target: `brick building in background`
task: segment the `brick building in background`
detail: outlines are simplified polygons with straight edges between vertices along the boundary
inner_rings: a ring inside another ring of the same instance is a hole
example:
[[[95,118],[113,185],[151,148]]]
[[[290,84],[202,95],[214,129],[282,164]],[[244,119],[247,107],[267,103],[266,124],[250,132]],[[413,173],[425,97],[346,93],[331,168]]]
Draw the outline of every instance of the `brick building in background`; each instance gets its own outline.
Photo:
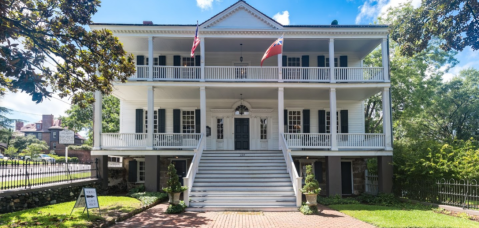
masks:
[[[55,119],[53,115],[42,115],[42,119],[35,123],[25,124],[17,120],[15,128],[16,135],[20,135],[22,134],[26,136],[33,135],[37,138],[46,142],[49,147],[50,151],[54,150],[56,154],[64,154],[65,149],[65,145],[59,143],[59,132],[65,129],[61,125],[61,119]],[[75,137],[74,145],[82,145],[86,139],[77,133],[76,132]]]

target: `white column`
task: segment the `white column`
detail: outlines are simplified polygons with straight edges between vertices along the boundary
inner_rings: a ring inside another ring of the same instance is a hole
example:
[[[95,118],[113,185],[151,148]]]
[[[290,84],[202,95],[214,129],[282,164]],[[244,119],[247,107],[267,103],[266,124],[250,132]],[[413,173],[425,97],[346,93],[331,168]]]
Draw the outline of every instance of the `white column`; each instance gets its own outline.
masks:
[[[94,139],[94,143],[93,150],[100,150],[101,148],[101,143],[102,123],[102,95],[100,91],[95,91],[94,96],[95,100],[94,107],[94,125],[93,129]]]
[[[390,80],[388,76],[389,66],[389,58],[387,49],[387,38],[384,38],[382,42],[381,49],[382,47],[382,61],[384,76],[384,80],[387,82],[391,81]]]
[[[204,37],[200,37],[200,50],[201,68],[201,81],[204,82],[205,80],[205,39]]]
[[[153,81],[153,59],[154,61],[153,52],[153,38],[154,37],[150,36],[148,38],[148,54],[149,62],[148,60],[149,72],[149,81]]]
[[[283,82],[282,69],[282,54],[279,54],[278,57],[278,82]]]
[[[331,150],[338,150],[337,143],[337,119],[336,96],[336,90],[335,88],[331,88],[330,91],[330,124],[331,144]]]
[[[154,87],[152,86],[148,86],[147,101],[147,112],[148,110],[147,117],[147,150],[152,150],[153,148],[154,125]]]
[[[329,58],[330,76],[330,81],[331,83],[335,83],[335,79],[334,64],[334,40],[335,39],[331,38],[329,44]]]
[[[385,149],[388,150],[392,150],[392,144],[391,140],[392,136],[391,121],[391,115],[390,110],[391,106],[390,101],[390,93],[389,88],[384,88],[382,93],[382,97],[383,117],[383,132],[385,136]]]
[[[206,94],[205,87],[200,87],[200,113],[201,117],[200,119],[201,123],[200,124],[201,128],[200,132],[202,133],[205,138],[206,136]]]
[[[284,132],[284,88],[278,88],[278,124],[279,128],[278,130],[279,136],[279,140],[282,140],[282,135]],[[280,143],[279,145],[281,145]]]

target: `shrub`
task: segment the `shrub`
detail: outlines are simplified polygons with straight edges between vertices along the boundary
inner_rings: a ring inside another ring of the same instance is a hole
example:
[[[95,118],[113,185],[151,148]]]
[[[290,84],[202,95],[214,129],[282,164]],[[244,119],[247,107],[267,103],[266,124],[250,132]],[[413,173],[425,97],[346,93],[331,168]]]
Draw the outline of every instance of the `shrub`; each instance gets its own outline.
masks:
[[[309,215],[318,214],[318,210],[317,206],[310,206],[305,204],[303,205],[299,208],[299,211],[305,215]]]
[[[312,170],[312,166],[311,165],[307,165],[306,168],[306,173],[305,184],[303,188],[300,190],[305,194],[319,194],[319,193],[321,190],[321,188],[319,188],[319,184],[317,180],[316,180]]]
[[[184,212],[185,208],[187,207],[185,203],[183,202],[185,201],[180,201],[180,203],[176,205],[170,204],[166,211],[167,214],[179,214],[183,212]]]
[[[371,194],[363,193],[361,196],[357,197],[357,200],[362,203],[378,205],[385,206],[391,206],[401,204],[402,202],[392,194],[383,194],[383,193],[376,196]]]
[[[92,149],[92,147],[88,145],[82,144],[84,145],[72,145],[68,146],[68,149],[71,150],[86,150],[91,151]]]
[[[318,203],[323,205],[327,205],[344,204],[358,204],[361,203],[357,200],[353,198],[342,198],[338,195],[336,195],[333,197],[323,197],[318,195],[317,200]]]
[[[179,176],[178,178],[177,172],[174,165],[172,164],[171,163],[168,167],[168,174],[167,174],[169,178],[167,182],[167,187],[162,190],[168,193],[179,193],[184,191],[188,188],[181,186],[181,185],[179,181]]]
[[[155,203],[157,203],[163,201],[168,198],[168,197],[167,193],[153,192],[136,192],[138,193],[134,193],[130,194],[130,196],[139,200],[144,204],[142,205],[149,205]]]
[[[135,193],[143,192],[145,191],[145,187],[144,185],[141,185],[137,186],[133,188],[132,188],[128,191],[128,195],[130,196]]]

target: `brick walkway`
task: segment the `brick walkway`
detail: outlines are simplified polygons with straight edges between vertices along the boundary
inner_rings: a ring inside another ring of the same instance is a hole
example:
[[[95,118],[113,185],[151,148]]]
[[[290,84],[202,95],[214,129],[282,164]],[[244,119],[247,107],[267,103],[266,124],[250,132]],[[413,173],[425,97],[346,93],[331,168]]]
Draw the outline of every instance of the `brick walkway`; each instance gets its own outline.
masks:
[[[324,210],[320,215],[314,215],[306,216],[298,212],[188,212],[178,215],[169,215],[164,213],[168,204],[160,204],[125,221],[119,223],[112,227],[133,227],[137,228],[144,227],[215,227],[239,228],[243,227],[247,228],[254,227],[262,228],[301,227],[343,227],[368,228],[373,226],[334,210],[321,206]]]

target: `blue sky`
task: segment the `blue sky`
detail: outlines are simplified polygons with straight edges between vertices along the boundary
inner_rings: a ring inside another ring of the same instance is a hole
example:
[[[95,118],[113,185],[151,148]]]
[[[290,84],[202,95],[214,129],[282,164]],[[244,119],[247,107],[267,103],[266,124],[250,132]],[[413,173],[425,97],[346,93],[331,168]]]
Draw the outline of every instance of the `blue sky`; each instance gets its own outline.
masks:
[[[297,25],[312,24],[330,24],[332,20],[338,20],[340,24],[369,24],[389,8],[407,2],[407,0],[281,0],[247,0],[246,2],[262,12],[283,24]],[[197,20],[201,23],[238,1],[235,0],[109,0],[102,0],[101,6],[93,17],[93,22],[114,23],[141,23],[146,20],[152,21],[156,24],[195,24]],[[60,100],[57,96],[38,105],[31,101],[31,97],[23,93],[13,94],[9,93],[1,101],[1,105],[15,110],[9,117],[22,119],[28,122],[35,122],[41,119],[41,114],[54,114],[56,118],[60,115],[64,116],[71,102],[67,99]],[[457,55],[460,63],[444,76],[445,80],[449,79],[463,69],[470,67],[479,68],[479,52],[474,52],[470,49],[467,49]],[[422,0],[412,0],[413,5],[418,6]]]

